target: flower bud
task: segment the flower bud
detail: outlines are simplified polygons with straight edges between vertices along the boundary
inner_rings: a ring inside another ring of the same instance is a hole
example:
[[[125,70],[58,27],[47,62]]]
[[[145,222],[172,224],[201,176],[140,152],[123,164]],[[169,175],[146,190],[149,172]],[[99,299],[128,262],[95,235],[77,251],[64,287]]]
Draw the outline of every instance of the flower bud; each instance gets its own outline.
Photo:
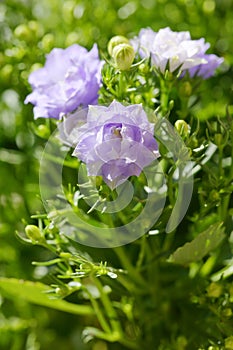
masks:
[[[26,41],[26,42],[31,40],[32,39],[32,35],[30,30],[28,26],[25,24],[21,24],[17,26],[14,31],[15,36],[19,39],[22,40]]]
[[[208,286],[207,291],[207,293],[208,297],[215,298],[219,298],[221,295],[223,291],[222,285],[219,284],[215,282],[213,282]]]
[[[48,139],[50,135],[50,131],[47,125],[42,124],[40,125],[39,125],[37,129],[36,128],[35,132],[39,137],[46,139]]]
[[[41,45],[44,51],[49,52],[53,48],[55,39],[54,35],[50,33],[48,33],[42,38]]]
[[[126,37],[122,36],[115,36],[111,38],[108,44],[108,52],[111,57],[113,54],[113,49],[117,46],[124,43],[127,44],[129,44],[129,40]]]
[[[141,63],[139,66],[139,70],[142,74],[146,74],[149,73],[150,69],[149,65],[144,63]]]
[[[38,38],[42,36],[44,30],[42,26],[39,22],[32,20],[28,22],[28,25],[29,29],[32,33],[33,37],[38,37]]]
[[[216,133],[214,136],[214,140],[213,140],[216,145],[216,146],[220,147],[224,144],[223,135],[219,133]]]
[[[70,253],[66,252],[61,252],[60,255],[61,258],[68,259],[72,257],[72,255]]]
[[[38,241],[43,241],[44,239],[40,230],[37,226],[33,225],[27,225],[25,228],[25,232],[28,238],[31,240],[35,242],[35,241],[40,242]]]
[[[227,318],[233,317],[232,316],[233,312],[232,312],[231,308],[225,308],[224,310],[223,308],[222,315]]]
[[[132,46],[128,44],[119,44],[121,45],[117,45],[113,50],[113,54],[112,55],[116,65],[116,69],[117,68],[121,70],[128,70],[131,66],[134,60],[135,54],[134,50]]]
[[[179,92],[180,95],[186,97],[190,97],[192,93],[192,84],[191,86],[190,82],[186,81],[184,82],[180,85]]]
[[[177,120],[175,123],[175,127],[178,132],[182,138],[186,138],[188,137],[190,132],[190,128],[188,124],[183,120]]]
[[[231,336],[225,339],[225,349],[228,350],[232,350],[233,348],[233,336]]]
[[[11,78],[11,76],[13,72],[13,66],[9,64],[6,64],[0,71],[0,78],[2,83],[9,82]]]

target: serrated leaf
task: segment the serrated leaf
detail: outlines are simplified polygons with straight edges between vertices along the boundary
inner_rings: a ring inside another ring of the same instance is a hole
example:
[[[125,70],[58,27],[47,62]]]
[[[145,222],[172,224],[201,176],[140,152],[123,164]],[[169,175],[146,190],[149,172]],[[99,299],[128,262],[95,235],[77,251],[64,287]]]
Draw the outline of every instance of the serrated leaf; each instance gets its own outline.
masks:
[[[170,256],[169,261],[180,264],[185,265],[190,264],[188,263],[199,261],[205,256],[217,247],[225,237],[224,228],[221,223],[217,223],[212,225],[206,230],[201,233],[192,241],[187,243],[178,249]]]
[[[85,305],[79,305],[68,302],[64,300],[58,299],[51,299],[48,294],[48,291],[52,289],[47,285],[43,284],[39,282],[35,282],[20,280],[12,278],[0,278],[0,290],[6,297],[13,298],[22,298],[28,302],[47,307],[75,314],[82,315],[86,315],[94,313],[93,309],[89,306]]]

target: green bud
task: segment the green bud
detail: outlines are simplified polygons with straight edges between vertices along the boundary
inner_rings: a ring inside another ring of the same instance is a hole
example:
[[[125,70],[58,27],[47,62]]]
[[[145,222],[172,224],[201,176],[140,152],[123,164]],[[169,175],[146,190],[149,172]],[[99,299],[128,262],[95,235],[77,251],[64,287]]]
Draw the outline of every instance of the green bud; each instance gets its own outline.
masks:
[[[53,34],[49,33],[45,35],[42,39],[41,43],[43,50],[47,52],[51,51],[52,47],[53,49],[54,43],[54,39],[55,39]]]
[[[222,311],[222,315],[227,318],[230,318],[231,317],[233,313],[231,309],[232,308],[227,308]]]
[[[147,74],[150,70],[150,68],[148,64],[142,63],[139,65],[139,71],[143,74]]]
[[[11,76],[13,72],[13,66],[11,64],[7,64],[0,70],[0,74],[1,82],[8,82],[11,78]]]
[[[33,225],[27,225],[25,228],[25,232],[28,238],[33,241],[36,242],[34,241],[40,242],[38,241],[43,241],[44,239],[44,238],[40,230],[37,226]]]
[[[42,25],[39,22],[32,20],[28,22],[28,26],[33,35],[33,37],[41,37],[43,34],[43,29]]]
[[[208,286],[207,291],[207,293],[208,297],[215,298],[219,298],[221,295],[223,291],[222,285],[219,284],[215,282],[213,282]]]
[[[176,129],[182,138],[187,138],[189,136],[190,132],[190,128],[188,124],[183,120],[177,120],[174,125]]]
[[[170,112],[174,107],[174,103],[175,105],[174,100],[170,100],[168,106]]]
[[[41,124],[41,126],[40,124],[36,130],[36,134],[40,137],[46,139],[48,139],[50,135],[50,131],[47,125]]]
[[[21,24],[19,25],[15,28],[14,33],[17,38],[21,40],[23,40],[27,42],[31,40],[32,38],[31,30],[29,28],[26,24]]]
[[[179,93],[181,96],[182,98],[182,96],[186,97],[190,97],[192,93],[192,84],[191,86],[190,82],[186,81],[187,82],[183,82],[180,87],[179,89]]]
[[[69,253],[67,252],[61,252],[60,255],[60,257],[65,259],[69,259],[73,256]]]
[[[70,32],[67,36],[65,41],[65,45],[68,46],[70,46],[80,41],[80,34],[76,32]]]
[[[216,133],[214,136],[214,143],[217,145],[215,146],[221,147],[223,144],[223,135],[219,133]]]
[[[129,44],[129,40],[126,37],[122,36],[115,36],[111,38],[108,44],[108,52],[111,57],[113,54],[113,49],[117,46],[121,44]]]
[[[233,350],[233,336],[231,336],[225,339],[225,348],[228,350]]]
[[[220,195],[218,191],[213,189],[213,190],[210,191],[209,198],[211,202],[215,202],[220,201]]]
[[[134,60],[135,54],[134,50],[132,46],[128,44],[119,44],[121,45],[117,45],[113,50],[113,55],[112,55],[116,65],[116,68],[123,71],[126,70],[128,70],[131,66]]]
[[[41,68],[42,68],[42,64],[40,63],[35,63],[31,66],[30,71],[30,73]]]
[[[143,99],[141,95],[136,95],[134,98],[134,102],[137,104],[139,104],[143,102]]]

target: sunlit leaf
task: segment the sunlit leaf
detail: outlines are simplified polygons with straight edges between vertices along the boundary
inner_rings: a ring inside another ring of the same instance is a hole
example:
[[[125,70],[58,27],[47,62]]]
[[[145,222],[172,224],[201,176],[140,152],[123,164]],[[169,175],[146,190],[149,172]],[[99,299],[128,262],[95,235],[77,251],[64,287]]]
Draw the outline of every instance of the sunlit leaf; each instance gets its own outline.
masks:
[[[169,261],[180,264],[184,265],[188,264],[192,262],[199,261],[205,256],[217,247],[222,241],[225,237],[224,228],[221,223],[217,223],[212,225],[206,230],[201,233],[192,241],[187,243],[178,249],[170,256]]]
[[[79,305],[70,303],[64,300],[55,299],[51,299],[48,294],[48,292],[51,288],[48,286],[38,282],[25,281],[12,278],[0,278],[0,290],[6,297],[13,298],[22,298],[28,302],[47,307],[75,314],[84,315],[93,314],[93,311],[91,307],[84,305]]]

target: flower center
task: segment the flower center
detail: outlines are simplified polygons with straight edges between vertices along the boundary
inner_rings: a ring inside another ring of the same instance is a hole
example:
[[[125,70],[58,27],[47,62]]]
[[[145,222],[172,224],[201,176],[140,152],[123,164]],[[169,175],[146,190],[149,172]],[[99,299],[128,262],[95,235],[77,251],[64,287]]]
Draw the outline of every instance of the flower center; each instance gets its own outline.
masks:
[[[113,127],[112,130],[112,134],[118,138],[122,139],[121,131],[121,127],[119,126],[115,127]]]

